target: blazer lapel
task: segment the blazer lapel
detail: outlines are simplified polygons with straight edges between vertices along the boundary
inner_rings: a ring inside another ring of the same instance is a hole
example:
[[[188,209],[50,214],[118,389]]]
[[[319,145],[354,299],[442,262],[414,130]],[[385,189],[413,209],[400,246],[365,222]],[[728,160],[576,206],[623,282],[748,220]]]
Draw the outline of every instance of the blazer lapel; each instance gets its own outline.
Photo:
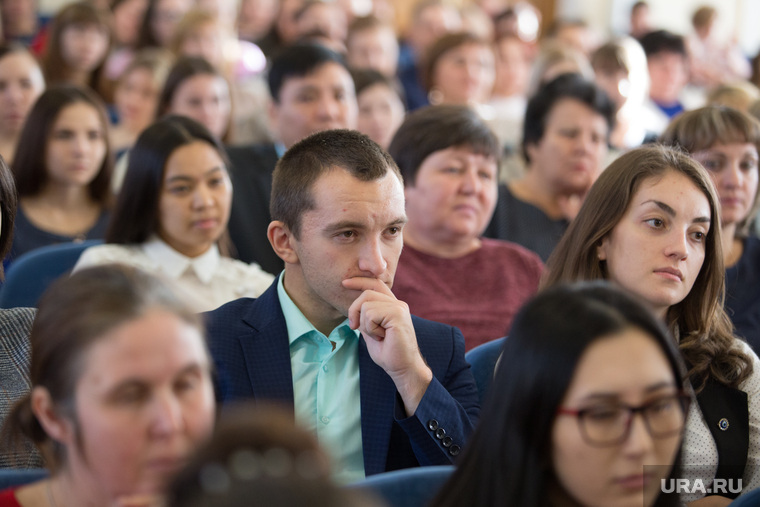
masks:
[[[289,343],[286,323],[277,294],[277,280],[265,293],[260,296],[243,317],[243,321],[251,328],[238,337],[242,349],[248,375],[254,395],[256,399],[268,399],[286,402],[292,406],[294,397],[293,390]]]
[[[365,472],[367,476],[385,471],[387,456],[390,446],[390,440],[395,411],[396,389],[391,379],[384,370],[373,361],[368,352],[364,338],[360,337],[359,348],[362,442],[363,448]]]

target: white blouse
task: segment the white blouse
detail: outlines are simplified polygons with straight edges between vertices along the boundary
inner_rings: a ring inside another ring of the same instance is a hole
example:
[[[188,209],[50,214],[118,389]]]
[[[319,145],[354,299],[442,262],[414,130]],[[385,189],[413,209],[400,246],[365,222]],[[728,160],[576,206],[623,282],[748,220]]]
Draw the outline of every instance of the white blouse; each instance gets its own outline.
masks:
[[[221,256],[216,245],[200,256],[193,258],[185,257],[156,236],[143,244],[137,245],[105,244],[88,248],[82,254],[73,271],[93,266],[114,263],[125,264],[139,268],[172,281],[183,299],[197,312],[210,311],[230,301],[243,297],[257,297],[269,287],[274,279],[273,275],[263,270],[256,263],[246,264],[240,261]]]
[[[683,443],[682,465],[683,469],[682,477],[689,479],[689,488],[693,487],[695,478],[702,478],[705,488],[709,488],[717,470],[718,464],[718,454],[716,445],[696,399],[692,398],[686,425]],[[742,340],[738,340],[741,344],[744,352],[752,358],[753,374],[739,388],[748,394],[749,422],[749,445],[746,466],[742,480],[742,494],[750,491],[760,486],[760,360],[748,344]],[[680,495],[683,502],[690,502],[706,496],[700,493]]]

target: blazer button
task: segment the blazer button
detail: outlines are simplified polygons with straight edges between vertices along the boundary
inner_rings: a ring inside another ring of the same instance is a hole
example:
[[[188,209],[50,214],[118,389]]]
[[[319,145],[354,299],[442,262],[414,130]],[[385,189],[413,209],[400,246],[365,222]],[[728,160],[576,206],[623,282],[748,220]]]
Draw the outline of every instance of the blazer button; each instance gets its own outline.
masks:
[[[441,428],[438,428],[435,432],[435,437],[440,440],[444,438],[446,435],[446,433],[445,429]]]
[[[457,456],[460,452],[461,450],[460,446],[456,445],[452,445],[449,449],[449,454],[453,456]]]
[[[453,444],[453,440],[450,436],[446,436],[442,441],[442,445],[447,448],[451,446]]]
[[[427,425],[429,430],[434,431],[438,429],[439,425],[438,421],[433,419],[432,419],[428,421]]]

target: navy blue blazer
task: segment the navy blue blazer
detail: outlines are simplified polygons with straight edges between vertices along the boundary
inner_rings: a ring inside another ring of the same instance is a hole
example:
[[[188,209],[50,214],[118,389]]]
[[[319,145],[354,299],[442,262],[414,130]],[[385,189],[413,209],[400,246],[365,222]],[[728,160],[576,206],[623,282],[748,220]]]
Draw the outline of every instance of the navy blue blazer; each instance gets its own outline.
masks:
[[[363,338],[359,343],[361,418],[365,474],[371,475],[386,471],[417,466],[450,464],[472,431],[480,412],[476,383],[464,356],[464,337],[458,329],[412,316],[420,352],[435,375],[414,415],[407,418],[403,406],[392,379],[371,359]],[[279,401],[293,404],[293,390],[289,343],[286,324],[277,293],[277,279],[258,299],[243,298],[234,301],[206,314],[210,350],[217,369],[217,399],[222,404],[243,399]]]

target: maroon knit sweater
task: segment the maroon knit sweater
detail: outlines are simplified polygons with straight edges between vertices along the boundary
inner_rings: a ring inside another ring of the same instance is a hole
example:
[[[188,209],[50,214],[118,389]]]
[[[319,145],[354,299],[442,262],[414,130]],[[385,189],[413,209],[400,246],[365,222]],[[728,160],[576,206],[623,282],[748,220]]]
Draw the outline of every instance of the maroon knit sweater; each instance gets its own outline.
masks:
[[[507,335],[515,314],[526,300],[536,293],[543,266],[539,257],[534,253],[514,243],[498,240],[482,238],[482,248],[456,259],[445,259],[426,254],[407,246],[402,250],[393,286],[395,296],[409,305],[412,314],[431,320],[456,326],[463,332],[467,350],[491,340]]]

